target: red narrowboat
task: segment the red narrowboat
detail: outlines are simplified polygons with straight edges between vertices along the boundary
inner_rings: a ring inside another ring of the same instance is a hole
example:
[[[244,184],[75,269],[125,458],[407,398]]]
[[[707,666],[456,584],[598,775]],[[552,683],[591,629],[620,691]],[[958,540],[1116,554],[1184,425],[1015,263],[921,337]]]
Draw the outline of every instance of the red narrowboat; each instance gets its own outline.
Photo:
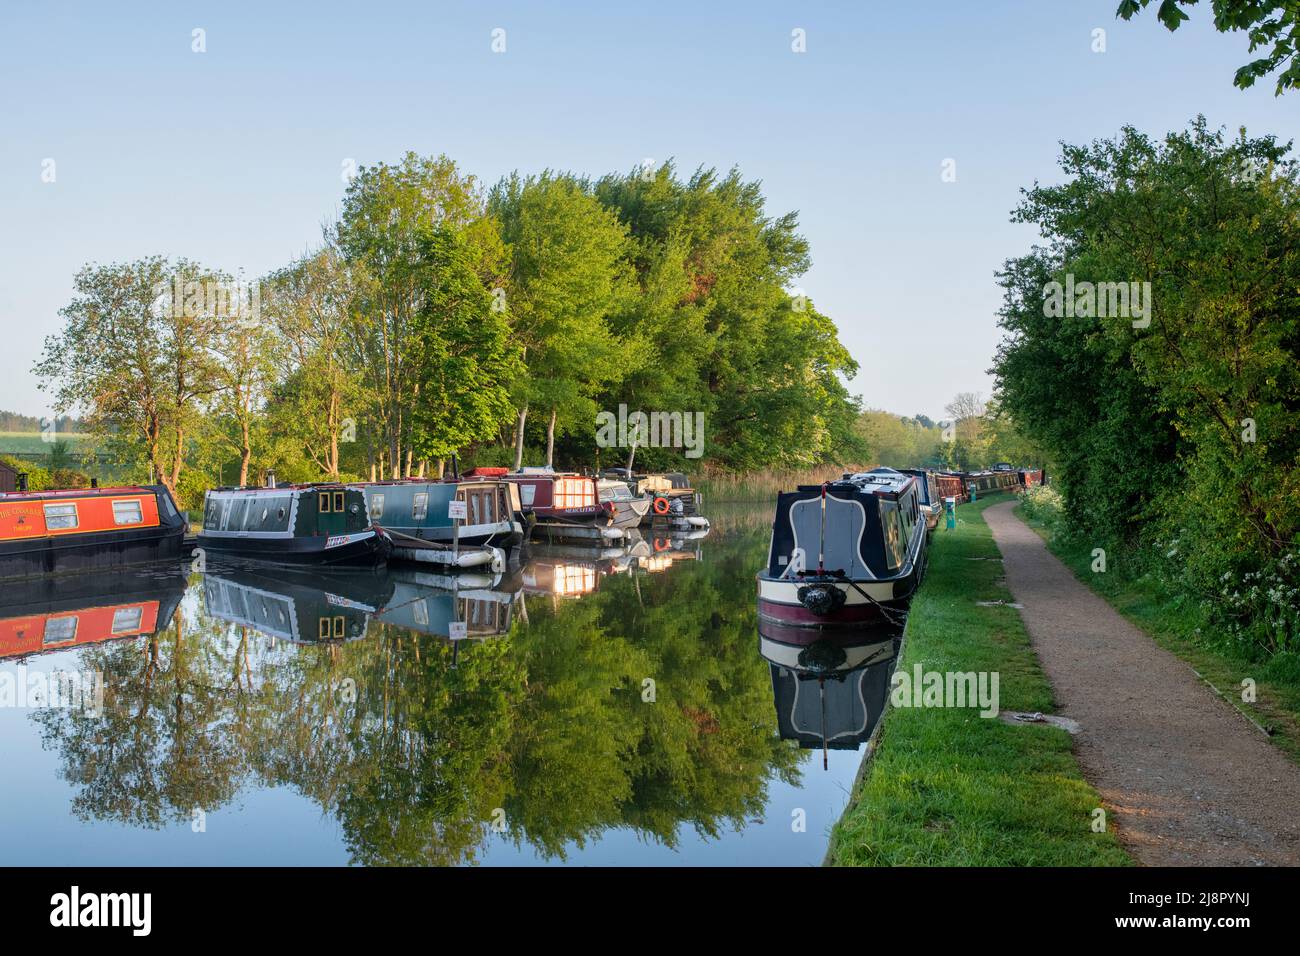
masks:
[[[186,523],[165,487],[160,485],[53,491],[0,493],[0,580],[73,572],[96,571],[155,561],[174,560],[181,556]]]
[[[569,473],[559,473],[543,468],[526,468],[505,476],[506,480],[515,483],[518,488],[521,508],[535,517],[535,531],[549,537],[565,539],[586,539],[616,541],[625,537],[624,530],[616,526],[615,511],[612,502],[601,502],[596,478]]]

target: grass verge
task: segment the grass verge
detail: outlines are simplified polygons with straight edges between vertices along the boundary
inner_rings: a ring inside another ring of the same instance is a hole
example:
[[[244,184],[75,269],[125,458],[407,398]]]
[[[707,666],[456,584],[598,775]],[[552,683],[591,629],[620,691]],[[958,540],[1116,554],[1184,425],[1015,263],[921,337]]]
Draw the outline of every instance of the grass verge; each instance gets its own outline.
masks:
[[[1093,811],[1102,802],[1081,774],[1066,731],[1046,725],[1010,726],[995,718],[981,718],[975,708],[891,708],[887,712],[877,746],[832,837],[828,861],[833,865],[1087,866],[1129,865],[1132,861],[1111,832],[1092,832]],[[934,531],[928,576],[912,607],[900,669],[910,673],[917,663],[927,671],[998,672],[1001,711],[1053,711],[1051,690],[1034,654],[1018,612],[1010,607],[977,607],[976,601],[1010,600],[998,560],[999,554],[981,512],[1007,496],[999,494],[959,508],[958,529]]]
[[[1257,660],[1229,646],[1215,645],[1205,639],[1206,617],[1195,604],[1165,591],[1152,576],[1126,574],[1122,559],[1109,554],[1107,573],[1092,573],[1092,545],[1057,535],[1041,520],[1031,519],[1018,506],[1015,513],[1043,538],[1051,552],[1070,568],[1074,575],[1162,647],[1188,663],[1233,706],[1268,731],[1273,742],[1300,763],[1300,655],[1282,653],[1267,661]],[[1255,681],[1256,700],[1247,704],[1241,699],[1243,680]]]

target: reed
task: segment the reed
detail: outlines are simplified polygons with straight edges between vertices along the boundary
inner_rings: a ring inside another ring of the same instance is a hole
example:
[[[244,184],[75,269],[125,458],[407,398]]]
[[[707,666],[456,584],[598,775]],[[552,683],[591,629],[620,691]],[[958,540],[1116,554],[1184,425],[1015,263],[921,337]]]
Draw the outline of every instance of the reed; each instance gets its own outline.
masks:
[[[806,469],[765,469],[760,471],[740,473],[706,470],[694,482],[695,487],[704,495],[706,508],[710,503],[724,502],[745,503],[770,502],[778,492],[792,490],[799,485],[815,485],[850,472],[867,470],[874,465],[841,465],[827,464]]]

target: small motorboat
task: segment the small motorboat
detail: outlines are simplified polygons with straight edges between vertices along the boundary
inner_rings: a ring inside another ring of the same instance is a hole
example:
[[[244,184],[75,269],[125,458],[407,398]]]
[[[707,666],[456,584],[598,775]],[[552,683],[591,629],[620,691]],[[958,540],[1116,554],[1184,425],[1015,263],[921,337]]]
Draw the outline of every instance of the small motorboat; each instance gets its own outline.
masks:
[[[639,526],[653,504],[648,496],[636,496],[625,481],[603,478],[597,481],[599,500],[611,513],[613,527],[622,528],[634,528]]]

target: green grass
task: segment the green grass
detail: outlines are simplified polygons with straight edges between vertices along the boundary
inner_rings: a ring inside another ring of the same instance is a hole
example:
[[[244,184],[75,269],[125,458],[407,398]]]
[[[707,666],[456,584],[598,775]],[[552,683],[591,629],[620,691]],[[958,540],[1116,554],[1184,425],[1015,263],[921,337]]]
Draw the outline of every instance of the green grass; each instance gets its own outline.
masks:
[[[46,443],[39,432],[10,432],[0,431],[0,454],[14,454],[16,453],[49,455],[53,443]],[[80,433],[57,433],[57,439],[66,442],[70,452],[77,453],[94,451],[93,436]]]
[[[877,747],[833,836],[829,860],[833,865],[1083,866],[1130,865],[1132,861],[1111,832],[1092,832],[1092,811],[1103,804],[1082,776],[1067,731],[1041,724],[1010,726],[995,718],[980,718],[976,709],[890,708],[886,712]],[[934,531],[929,574],[912,607],[900,669],[910,670],[919,662],[926,671],[994,671],[1000,673],[1000,710],[1053,712],[1052,694],[1015,608],[976,606],[976,600],[1010,600],[999,561],[968,560],[1000,556],[981,513],[991,504],[1006,500],[1006,494],[995,494],[959,508],[958,529]]]
[[[1300,654],[1279,654],[1269,660],[1259,660],[1229,646],[1212,643],[1210,629],[1203,611],[1196,603],[1167,592],[1153,576],[1126,572],[1122,555],[1107,554],[1107,572],[1093,573],[1092,545],[1052,534],[1042,521],[1028,519],[1018,507],[1017,514],[1044,539],[1051,551],[1084,583],[1160,645],[1188,663],[1232,705],[1271,732],[1269,739],[1300,763]],[[1256,702],[1248,703],[1241,701],[1242,681],[1248,677],[1256,682]]]

